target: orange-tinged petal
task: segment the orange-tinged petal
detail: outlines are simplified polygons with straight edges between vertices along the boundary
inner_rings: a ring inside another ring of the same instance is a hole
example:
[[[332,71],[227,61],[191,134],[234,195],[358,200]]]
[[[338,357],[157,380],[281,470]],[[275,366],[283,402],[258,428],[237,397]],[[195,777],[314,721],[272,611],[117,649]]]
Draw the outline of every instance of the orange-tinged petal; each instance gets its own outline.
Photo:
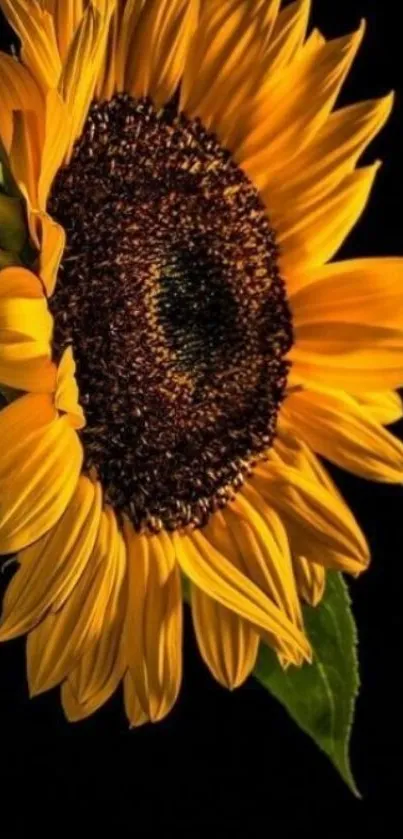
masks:
[[[383,257],[379,258],[363,258],[330,263],[307,272],[309,282],[292,291],[290,297],[297,342],[300,328],[305,327],[309,329],[312,324],[328,323],[330,325],[335,322],[365,324],[403,329],[403,305],[402,296],[403,274],[403,258],[395,257]]]
[[[72,40],[83,15],[86,2],[86,0],[55,0],[46,0],[46,4],[53,17],[54,24],[58,47],[59,52],[62,62],[65,60]]]
[[[178,695],[182,676],[182,603],[180,575],[170,537],[164,532],[154,536],[139,534],[126,522],[125,533],[128,556],[128,591],[127,612],[124,633],[124,653],[138,700],[144,713],[150,721],[155,722],[163,718],[171,709]],[[136,719],[130,719],[132,724],[136,725]]]
[[[0,53],[0,138],[7,154],[10,150],[13,130],[13,110],[33,110],[39,114],[43,106],[42,94],[34,78],[24,66],[14,58],[4,53]]]
[[[348,36],[327,42],[315,31],[307,41],[296,60],[287,68],[269,76],[267,85],[261,88],[256,105],[251,111],[245,130],[246,137],[236,151],[236,159],[261,190],[265,185],[265,172],[283,168],[285,160],[291,159],[309,143],[328,118],[344,80],[349,70],[363,36],[364,27],[362,24],[358,31]]]
[[[345,177],[353,172],[361,155],[373,138],[381,129],[390,115],[394,98],[392,94],[380,99],[361,102],[338,110],[332,113],[310,143],[291,159],[283,160],[283,169],[274,170],[269,165],[265,174],[265,186],[263,190],[263,197],[267,205],[272,207],[276,215],[280,218],[294,211],[294,202],[301,208],[323,199],[342,183]],[[305,282],[307,274],[297,274],[296,281]]]
[[[101,71],[109,24],[116,0],[98,0],[97,4],[93,3],[89,4],[72,40],[60,80],[59,90],[67,106],[71,120],[71,127],[69,131],[69,141],[66,152],[67,161],[70,159],[74,142],[81,132],[94,92],[98,76]]]
[[[46,94],[44,126],[44,135],[38,184],[38,208],[44,213],[52,183],[62,163],[68,149],[72,118],[68,105],[73,110],[72,102],[66,104],[57,90],[51,90]]]
[[[130,62],[133,54],[132,45],[133,40],[136,36],[136,32],[145,0],[126,0],[122,13],[121,24],[119,28],[118,42],[115,59],[115,66],[116,88],[119,93],[125,90],[127,78],[131,71]]]
[[[309,206],[301,206],[282,218],[276,218],[273,214],[273,223],[278,233],[278,241],[281,251],[280,264],[285,278],[289,274],[323,265],[334,256],[360,217],[366,205],[380,165],[379,161],[372,165],[359,169],[345,178],[343,182],[323,199],[319,199]]]
[[[95,571],[102,558],[103,531],[100,532],[102,497],[100,486],[95,485],[82,475],[79,479],[70,502],[60,519],[52,529],[33,544],[21,551],[18,556],[20,567],[8,586],[4,600],[0,637],[3,640],[15,637],[28,631],[38,624],[51,609],[54,613],[63,608],[89,565]]]
[[[190,43],[197,24],[199,0],[149,0],[143,6],[131,43],[133,58],[126,72],[126,85],[128,92],[137,97],[151,96],[159,107],[171,98],[179,83],[186,63]]]
[[[68,505],[76,487],[82,463],[82,447],[74,430],[70,427],[65,418],[57,416],[49,396],[29,394],[18,399],[0,412],[0,437],[3,449],[0,465],[0,553],[11,553],[20,550],[38,539],[50,530],[60,518]]]
[[[61,63],[56,38],[53,18],[42,6],[38,0],[0,0],[0,6],[22,43],[21,56],[23,62],[28,68],[44,89],[56,87],[58,82],[61,70]]]
[[[27,202],[29,208],[36,208],[38,204],[38,189],[41,166],[42,144],[42,128],[40,120],[41,115],[31,110],[23,111],[16,109],[13,113],[13,127],[10,151],[10,165],[13,176],[20,190]]]

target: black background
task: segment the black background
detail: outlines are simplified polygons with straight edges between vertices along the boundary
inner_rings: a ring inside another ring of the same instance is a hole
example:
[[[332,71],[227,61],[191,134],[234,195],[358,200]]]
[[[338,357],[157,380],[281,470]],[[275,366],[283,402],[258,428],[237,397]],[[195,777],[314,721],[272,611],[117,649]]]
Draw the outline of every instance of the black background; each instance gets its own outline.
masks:
[[[351,747],[353,769],[364,799],[356,802],[314,744],[298,730],[281,707],[252,680],[232,695],[215,684],[198,657],[189,619],[186,628],[184,684],[176,707],[165,722],[129,733],[123,712],[120,694],[88,721],[71,725],[64,721],[56,690],[29,701],[24,677],[24,640],[0,644],[0,765],[2,805],[5,838],[24,835],[23,823],[62,836],[67,819],[73,818],[77,837],[85,833],[76,808],[87,812],[94,830],[99,818],[140,837],[177,832],[189,836],[219,835],[266,836],[280,829],[283,836],[292,835],[295,827],[313,835],[350,836],[353,818],[372,835],[388,834],[401,788],[401,694],[396,682],[401,665],[400,587],[398,581],[402,553],[400,533],[403,510],[402,488],[372,485],[333,469],[342,490],[370,540],[374,560],[368,573],[350,585],[360,639],[361,689]],[[402,254],[401,211],[403,128],[403,95],[399,73],[402,52],[401,33],[393,0],[313,0],[312,24],[319,26],[328,38],[354,30],[363,16],[368,24],[364,42],[341,98],[342,103],[380,96],[395,88],[398,96],[391,120],[366,154],[366,160],[383,159],[369,207],[344,247],[341,256]],[[12,35],[0,15],[1,46],[6,49]],[[403,439],[403,422],[393,429]]]

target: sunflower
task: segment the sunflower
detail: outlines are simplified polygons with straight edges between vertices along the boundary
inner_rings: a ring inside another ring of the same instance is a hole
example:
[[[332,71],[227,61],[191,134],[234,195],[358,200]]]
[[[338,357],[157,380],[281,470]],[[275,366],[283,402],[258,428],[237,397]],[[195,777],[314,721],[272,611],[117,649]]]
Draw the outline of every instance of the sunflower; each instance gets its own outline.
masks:
[[[301,603],[319,604],[329,568],[357,575],[369,565],[366,540],[318,456],[372,480],[402,482],[403,447],[383,426],[403,416],[396,388],[403,384],[402,261],[394,257],[331,261],[365,207],[380,163],[358,166],[361,155],[390,114],[393,95],[336,109],[334,105],[363,37],[364,25],[351,35],[328,41],[316,30],[307,35],[310,0],[297,0],[282,8],[278,0],[0,0],[0,5],[21,41],[20,58],[0,53],[0,96],[2,180],[0,199],[0,381],[5,399],[0,414],[0,554],[17,554],[18,566],[5,595],[0,636],[3,640],[27,633],[27,671],[31,695],[61,684],[61,701],[68,720],[82,719],[103,704],[123,680],[126,713],[133,726],[164,718],[179,695],[182,669],[182,618],[184,593],[190,604],[199,652],[215,678],[230,689],[240,685],[254,669],[259,643],[271,645],[284,668],[311,660],[311,647],[304,631]]]

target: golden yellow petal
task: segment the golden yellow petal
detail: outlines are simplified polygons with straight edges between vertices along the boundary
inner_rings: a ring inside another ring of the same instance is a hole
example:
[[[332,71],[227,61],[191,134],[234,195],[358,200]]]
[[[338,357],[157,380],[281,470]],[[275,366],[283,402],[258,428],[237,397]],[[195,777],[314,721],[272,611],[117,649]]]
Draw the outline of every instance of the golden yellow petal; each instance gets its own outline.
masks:
[[[35,231],[35,237],[39,251],[39,274],[42,281],[48,297],[52,295],[54,291],[57,279],[57,275],[65,246],[66,238],[64,229],[57,223],[45,212],[36,212],[31,214],[31,225]]]
[[[368,479],[389,482],[403,483],[403,444],[378,423],[369,417],[356,400],[343,392],[312,388],[291,394],[283,407],[283,413],[300,437],[316,452],[345,469]]]
[[[136,533],[130,524],[126,522],[125,528],[128,562],[128,591],[127,612],[124,631],[124,656],[129,669],[135,692],[143,712],[152,723],[160,720],[170,711],[178,695],[182,676],[182,603],[180,575],[170,537],[165,532],[152,536]]]
[[[171,98],[182,76],[188,54],[190,42],[195,31],[198,17],[199,0],[149,0],[143,6],[132,38],[131,47],[133,57],[126,70],[126,89],[132,95],[139,98],[150,95],[157,106],[161,106]]]
[[[369,560],[368,546],[352,514],[339,496],[304,471],[276,462],[270,461],[263,465],[258,465],[251,480],[253,485],[266,501],[280,511],[282,519],[290,537],[290,525],[304,537],[306,543],[314,548],[319,556],[312,556],[312,551],[300,551],[306,556],[326,565],[355,574],[359,573],[367,567]],[[292,552],[294,548],[291,542]]]
[[[310,605],[316,607],[322,599],[325,590],[326,578],[326,573],[325,568],[321,565],[311,561],[306,557],[296,552],[293,556],[293,566],[298,589],[300,596]],[[302,546],[297,540],[295,545],[296,551],[301,550]]]
[[[67,55],[69,47],[83,15],[85,6],[88,0],[56,0],[45,0],[47,10],[52,14],[60,57],[63,63]]]
[[[391,424],[401,419],[403,415],[403,407],[402,400],[399,394],[393,391],[379,391],[381,392],[363,393],[358,394],[357,399],[362,408],[371,419],[383,425]]]
[[[233,689],[241,685],[251,673],[255,665],[259,643],[259,635],[251,625],[236,614],[230,611],[196,587],[192,585],[191,592],[192,617],[197,641],[202,658],[217,681],[225,687]]]
[[[353,172],[359,158],[373,138],[381,129],[390,115],[394,98],[392,94],[380,99],[361,102],[336,111],[332,113],[310,143],[295,155],[289,156],[282,161],[284,168],[274,169],[269,164],[264,175],[265,183],[262,193],[267,206],[272,206],[275,214],[280,218],[294,210],[294,202],[301,207],[310,205],[316,200],[322,200],[341,184],[345,177]],[[307,281],[305,273],[299,274],[296,266],[296,275],[291,288],[296,290]]]
[[[274,73],[285,69],[298,53],[305,39],[311,4],[310,0],[296,0],[281,11],[270,34],[267,52],[264,61],[265,75],[268,80]]]
[[[267,87],[262,88],[245,127],[245,139],[236,151],[236,159],[260,189],[264,189],[266,173],[270,167],[270,172],[284,167],[284,161],[290,159],[307,146],[329,116],[362,39],[364,28],[362,24],[358,31],[348,36],[326,43],[316,31],[311,34],[296,60],[285,69],[270,75]]]
[[[126,670],[126,666],[121,642],[125,615],[127,594],[126,573],[126,550],[122,536],[117,526],[116,518],[109,506],[106,510],[109,526],[108,530],[103,536],[103,547],[104,555],[108,556],[113,577],[110,587],[110,596],[100,613],[96,637],[62,686],[61,696],[64,711],[68,719],[72,721],[84,718],[92,713],[105,703],[116,689]]]
[[[143,711],[134,687],[133,680],[130,671],[127,671],[124,676],[124,701],[125,711],[131,727],[137,727],[146,723],[149,722],[149,718]]]
[[[73,348],[70,346],[66,348],[63,354],[58,367],[56,392],[55,397],[55,405],[60,412],[65,413],[71,426],[76,429],[84,428],[85,424],[85,419],[83,410],[79,402],[79,392],[75,376],[76,366],[73,355]]]
[[[300,628],[303,626],[302,617],[293,574],[287,535],[278,513],[271,507],[267,505],[248,482],[243,489],[236,497],[235,502],[223,511],[224,518],[238,545],[248,577],[286,614],[288,618]]]
[[[13,127],[10,151],[10,166],[14,179],[27,202],[29,208],[36,208],[38,204],[38,189],[41,167],[43,137],[42,133],[41,115],[31,110],[24,111],[17,110],[13,111]]]
[[[24,66],[14,58],[0,52],[0,138],[7,154],[10,150],[13,130],[13,111],[28,109],[40,113],[43,106],[42,94],[34,78]]]
[[[37,392],[53,392],[56,380],[56,369],[51,360],[51,350],[50,343],[53,321],[48,309],[41,284],[37,276],[23,267],[6,267],[0,273],[0,382],[15,389]]]
[[[102,495],[99,484],[95,486],[86,478],[81,475],[70,502],[60,519],[52,529],[33,544],[18,553],[20,567],[8,586],[4,599],[0,637],[3,640],[15,637],[33,629],[51,609],[55,613],[65,606],[89,565],[94,573],[101,564],[103,555],[102,550],[105,526],[101,517]]]
[[[118,92],[123,92],[126,88],[126,81],[131,72],[130,63],[133,59],[133,54],[132,45],[141,15],[145,0],[126,0],[123,8],[119,30],[115,59],[115,66],[116,88]]]
[[[36,0],[0,0],[0,6],[22,43],[21,55],[22,61],[29,69],[36,80],[46,89],[57,86],[61,70],[61,63],[56,38],[53,19],[49,12],[43,9],[42,4]]]
[[[403,307],[401,303],[403,272],[403,258],[394,257],[356,259],[330,263],[307,272],[309,280],[304,286],[292,291],[290,298],[297,343],[300,329],[308,331],[313,324],[329,324],[330,330],[333,323],[365,324],[403,329]]]
[[[46,93],[44,127],[44,136],[38,184],[38,206],[40,211],[45,211],[49,193],[54,179],[60,167],[68,149],[72,120],[72,115],[69,110],[69,105],[74,115],[74,106],[71,102],[66,104],[57,90],[52,90]]]
[[[59,86],[59,90],[67,106],[71,121],[71,128],[68,133],[69,140],[66,152],[66,160],[70,159],[73,146],[76,139],[80,134],[93,96],[98,76],[101,71],[109,24],[114,8],[115,0],[99,0],[98,4],[91,3],[87,8],[73,38],[61,76]]]
[[[27,665],[28,679],[31,695],[50,689],[65,679],[78,663],[82,656],[99,641],[106,607],[112,596],[119,574],[119,560],[114,552],[105,553],[103,549],[107,536],[105,530],[109,527],[106,514],[102,513],[99,529],[104,532],[97,536],[93,550],[82,573],[72,591],[62,607],[48,613],[38,626],[29,633],[27,645]]]
[[[81,445],[76,434],[63,417],[57,417],[50,396],[29,394],[18,399],[0,412],[0,437],[3,449],[0,461],[0,553],[10,553],[18,551],[37,540],[51,529],[60,518],[68,505],[76,487],[81,468],[83,455]]]
[[[283,645],[298,664],[301,656],[309,660],[310,654],[309,643],[303,634],[269,598],[244,574],[240,571],[208,542],[201,531],[195,531],[191,537],[183,534],[173,533],[173,539],[177,557],[184,573],[194,584],[211,597],[255,626],[265,639],[272,645]]]
[[[357,170],[345,178],[343,182],[324,198],[316,201],[311,205],[297,207],[286,216],[272,220],[278,231],[278,240],[281,250],[280,264],[285,278],[289,274],[323,265],[335,254],[360,217],[367,203],[375,178],[380,166],[379,161],[372,165]]]
[[[231,82],[231,68],[234,69],[234,58],[239,62],[240,56],[245,58],[247,45],[252,46],[252,35],[257,29],[257,22],[251,17],[245,3],[232,0],[223,0],[219,3],[202,4],[200,19],[184,71],[181,87],[180,107],[190,116],[199,116],[205,124],[209,125],[210,110],[205,105],[206,100],[219,96],[221,101],[225,91],[226,83]]]

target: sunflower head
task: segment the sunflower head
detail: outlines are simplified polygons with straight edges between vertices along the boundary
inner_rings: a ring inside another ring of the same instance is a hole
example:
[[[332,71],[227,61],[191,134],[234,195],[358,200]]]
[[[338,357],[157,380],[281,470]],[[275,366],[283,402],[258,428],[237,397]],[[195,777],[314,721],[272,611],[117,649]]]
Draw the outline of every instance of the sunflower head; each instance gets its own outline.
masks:
[[[0,552],[17,551],[20,567],[7,591],[0,634],[4,639],[28,631],[28,676],[34,694],[62,682],[62,702],[70,720],[86,716],[104,702],[123,678],[127,714],[133,726],[163,718],[177,699],[182,669],[182,587],[185,580],[200,652],[215,677],[230,688],[241,684],[254,669],[259,644],[272,646],[283,668],[312,659],[305,632],[301,600],[317,606],[324,593],[327,567],[357,574],[369,564],[366,541],[317,454],[372,479],[402,481],[403,449],[382,426],[402,414],[394,389],[403,383],[403,324],[401,316],[400,259],[332,261],[366,204],[379,164],[359,166],[361,154],[390,114],[392,96],[335,110],[336,100],[363,36],[363,24],[351,35],[328,42],[316,29],[307,34],[309,0],[296,0],[283,8],[278,0],[31,0],[0,0],[22,43],[18,59],[0,53],[1,172],[0,211],[0,382],[8,402],[0,412],[0,434],[5,443],[0,459]]]

